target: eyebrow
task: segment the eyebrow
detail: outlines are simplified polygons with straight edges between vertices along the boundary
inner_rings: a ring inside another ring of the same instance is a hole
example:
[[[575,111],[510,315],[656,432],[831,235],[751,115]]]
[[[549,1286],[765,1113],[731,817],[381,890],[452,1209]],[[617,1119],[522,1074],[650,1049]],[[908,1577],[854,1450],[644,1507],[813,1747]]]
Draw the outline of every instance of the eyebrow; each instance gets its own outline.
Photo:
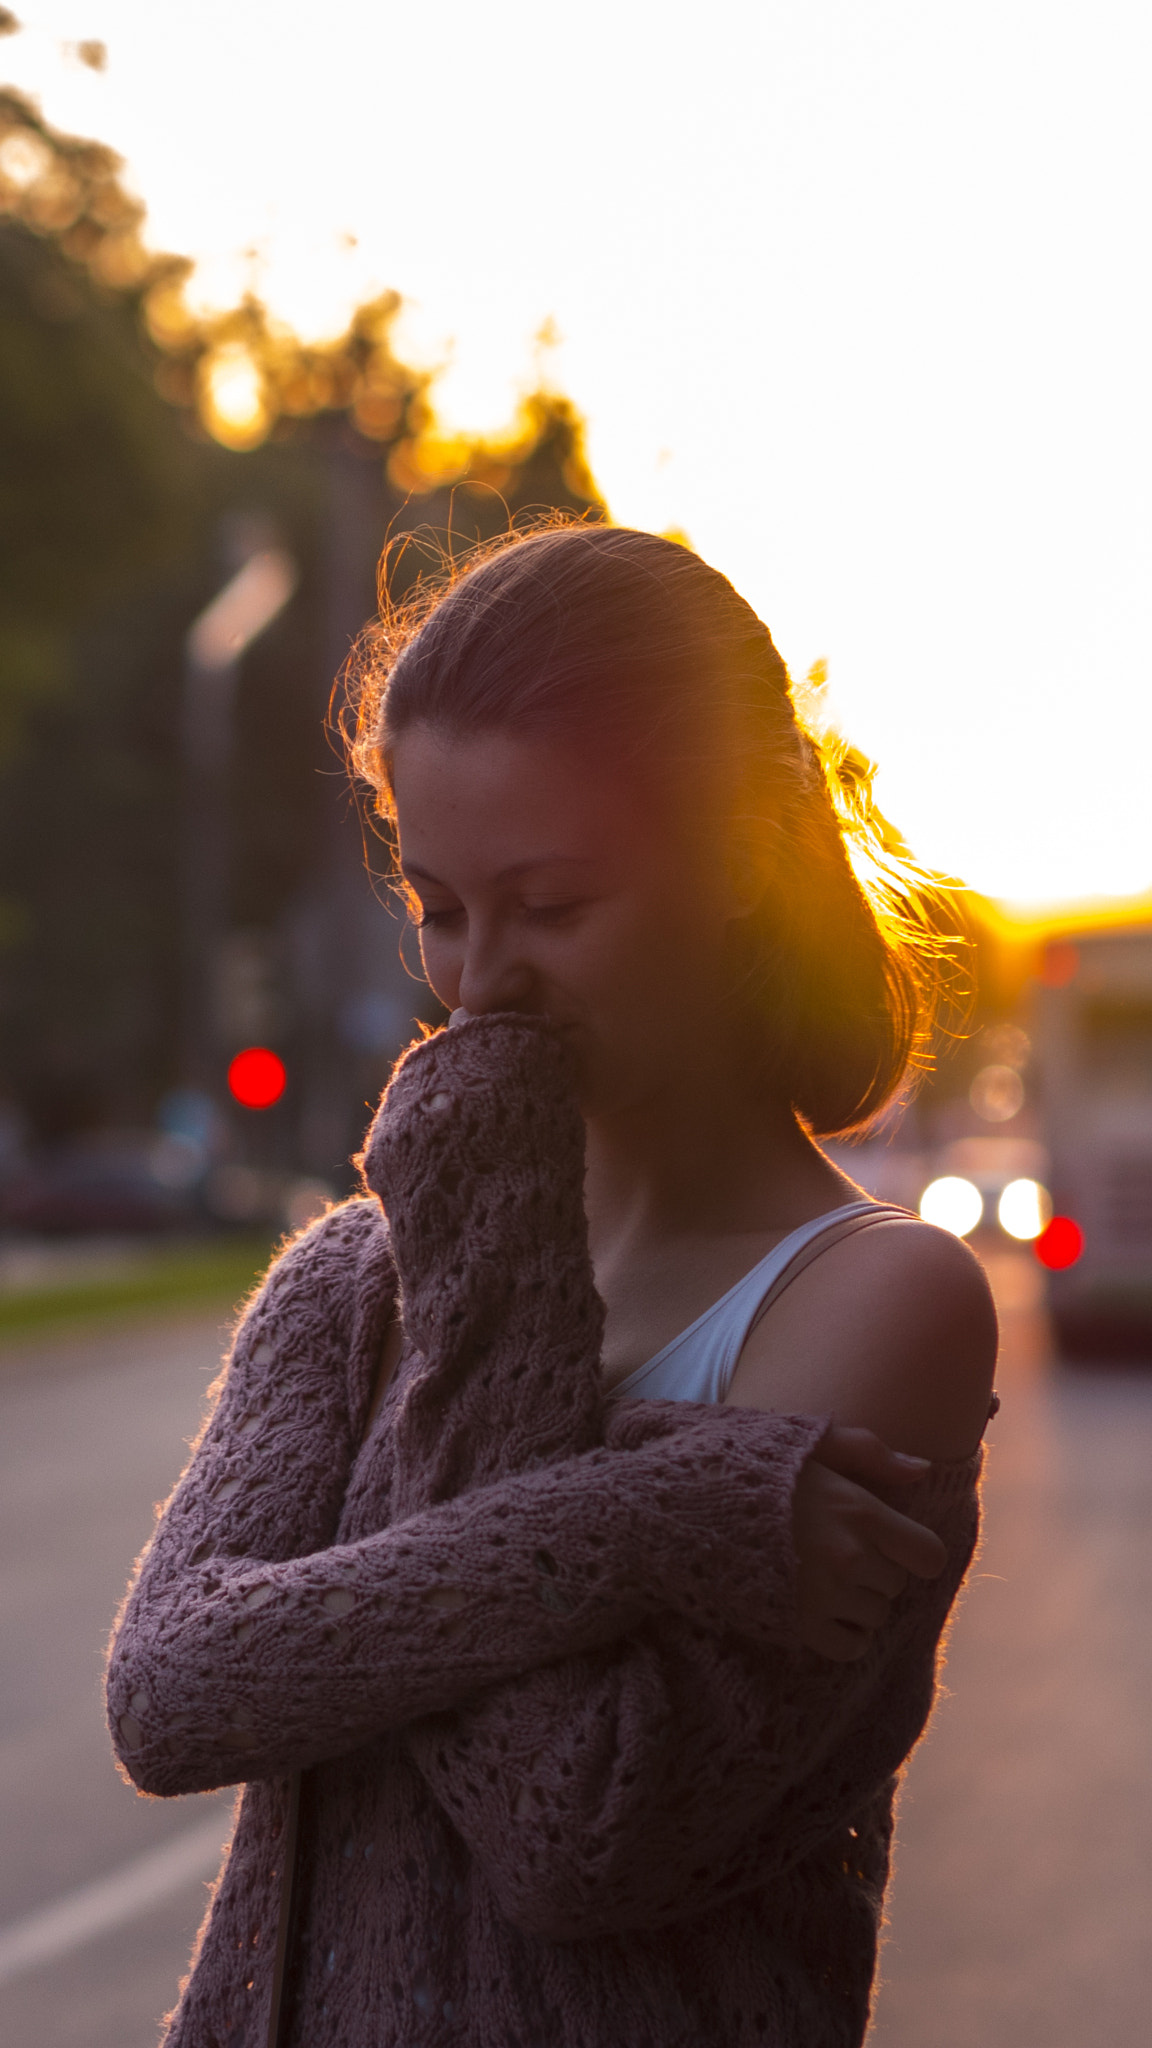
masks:
[[[513,864],[500,871],[495,878],[499,884],[516,879],[528,872],[542,868],[562,866],[589,866],[593,864],[593,857],[562,854],[535,857]],[[403,862],[402,867],[405,876],[444,886],[436,876],[412,862]]]

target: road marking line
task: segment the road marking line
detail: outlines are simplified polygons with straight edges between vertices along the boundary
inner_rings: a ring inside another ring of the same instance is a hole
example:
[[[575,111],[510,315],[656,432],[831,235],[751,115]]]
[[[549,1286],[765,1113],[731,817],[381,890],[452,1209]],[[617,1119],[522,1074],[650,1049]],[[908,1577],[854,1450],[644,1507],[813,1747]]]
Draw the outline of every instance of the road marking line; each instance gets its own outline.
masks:
[[[218,1868],[231,1824],[217,1809],[210,1820],[204,1821],[158,1849],[136,1857],[121,1868],[0,1929],[0,1985],[29,1970],[61,1956],[141,1914],[195,1877],[208,1877]]]

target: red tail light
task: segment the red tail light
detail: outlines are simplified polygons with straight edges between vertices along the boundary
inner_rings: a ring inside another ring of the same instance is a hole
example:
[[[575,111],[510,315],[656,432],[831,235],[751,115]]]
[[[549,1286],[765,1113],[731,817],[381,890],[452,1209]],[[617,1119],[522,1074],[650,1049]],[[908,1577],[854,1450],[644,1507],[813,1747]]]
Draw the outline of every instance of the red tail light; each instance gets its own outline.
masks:
[[[1033,1245],[1037,1258],[1047,1269],[1057,1271],[1071,1267],[1080,1258],[1084,1244],[1083,1231],[1077,1222],[1070,1217],[1054,1215]]]

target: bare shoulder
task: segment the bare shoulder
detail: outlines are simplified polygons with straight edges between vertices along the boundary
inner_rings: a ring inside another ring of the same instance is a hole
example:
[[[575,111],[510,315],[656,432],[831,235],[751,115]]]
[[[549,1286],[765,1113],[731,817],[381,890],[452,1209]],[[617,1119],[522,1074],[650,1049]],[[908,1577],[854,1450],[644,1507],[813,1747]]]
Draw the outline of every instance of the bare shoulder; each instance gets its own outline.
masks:
[[[979,1438],[988,1413],[997,1348],[996,1317],[984,1271],[967,1245],[949,1233],[911,1217],[888,1219],[842,1240],[806,1267],[749,1336],[728,1396],[735,1405],[831,1415],[835,1421],[871,1428],[894,1448],[938,1459],[966,1457]]]

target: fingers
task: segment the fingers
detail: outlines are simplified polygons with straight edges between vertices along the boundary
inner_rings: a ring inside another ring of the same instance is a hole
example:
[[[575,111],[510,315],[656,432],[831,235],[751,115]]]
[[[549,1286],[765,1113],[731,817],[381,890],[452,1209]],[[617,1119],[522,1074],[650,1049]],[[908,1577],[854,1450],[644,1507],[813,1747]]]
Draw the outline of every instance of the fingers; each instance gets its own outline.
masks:
[[[838,1663],[858,1662],[866,1653],[872,1638],[872,1632],[832,1620],[819,1620],[806,1620],[801,1626],[800,1639],[806,1646],[825,1658]]]
[[[905,1568],[897,1564],[879,1552],[864,1553],[859,1570],[858,1583],[872,1591],[882,1595],[889,1602],[896,1600],[908,1584],[909,1574]]]
[[[801,1619],[804,1624],[830,1624],[855,1630],[869,1638],[888,1622],[892,1609],[892,1598],[868,1585],[824,1570],[804,1573],[800,1590]]]
[[[862,1585],[841,1588],[832,1620],[840,1624],[850,1624],[871,1634],[886,1623],[891,1612],[891,1601],[882,1594]]]
[[[857,1661],[865,1655],[879,1632],[891,1617],[891,1601],[883,1595],[864,1587],[839,1584],[817,1597],[811,1589],[801,1611],[800,1640],[820,1654],[841,1662]]]
[[[860,1484],[816,1462],[814,1456],[808,1459],[797,1484],[793,1527],[799,1555],[822,1553],[844,1583],[873,1583],[861,1568],[876,1553],[890,1564],[922,1578],[935,1578],[943,1568],[948,1554],[939,1538],[921,1523],[882,1502]]]
[[[818,1462],[846,1477],[871,1486],[907,1485],[924,1476],[930,1469],[930,1461],[894,1451],[871,1431],[864,1428],[833,1424],[811,1454]]]
[[[857,1661],[890,1618],[892,1603],[905,1591],[910,1577],[933,1579],[944,1569],[948,1558],[945,1546],[933,1531],[879,1499],[867,1487],[810,1457],[801,1470],[794,1500],[793,1529],[798,1568],[797,1587],[801,1640],[820,1654],[841,1662]],[[865,1459],[871,1459],[874,1445],[886,1456],[892,1455],[874,1438],[862,1448]],[[868,1438],[869,1432],[850,1432],[851,1436]],[[861,1446],[847,1446],[850,1456]]]
[[[876,1502],[877,1515],[870,1517],[869,1537],[876,1548],[889,1562],[922,1579],[936,1578],[947,1563],[947,1552],[940,1538],[924,1525]]]

